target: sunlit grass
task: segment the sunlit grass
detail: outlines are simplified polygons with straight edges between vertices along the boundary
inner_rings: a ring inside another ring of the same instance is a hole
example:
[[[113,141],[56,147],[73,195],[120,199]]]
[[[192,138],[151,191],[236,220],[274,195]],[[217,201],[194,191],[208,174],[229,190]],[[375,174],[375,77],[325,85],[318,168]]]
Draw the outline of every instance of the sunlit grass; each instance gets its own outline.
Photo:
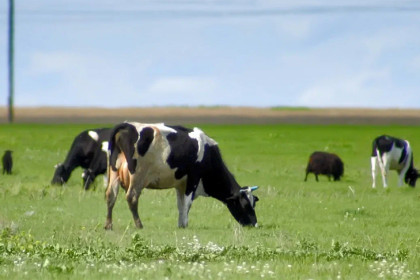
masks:
[[[0,278],[27,279],[36,277],[44,279],[68,278],[109,279],[121,278],[166,279],[259,279],[417,279],[420,275],[420,195],[418,188],[397,187],[397,174],[390,174],[388,190],[382,188],[379,176],[377,189],[371,189],[370,166],[370,142],[375,136],[385,133],[409,139],[415,153],[420,150],[420,130],[416,127],[386,126],[306,126],[302,125],[234,126],[220,126],[206,125],[201,127],[219,143],[224,159],[240,184],[261,186],[256,193],[260,198],[256,210],[260,228],[241,228],[223,204],[211,198],[200,198],[195,201],[190,212],[190,221],[188,229],[178,229],[175,190],[145,190],[140,197],[139,212],[145,227],[142,231],[135,228],[121,190],[114,211],[114,231],[104,231],[106,208],[102,178],[96,182],[96,190],[86,192],[82,190],[80,169],[75,171],[65,187],[49,186],[55,164],[63,160],[75,134],[95,125],[0,125],[0,148],[14,150],[15,165],[13,176],[0,176]],[[345,163],[345,174],[341,182],[331,182],[321,175],[319,183],[312,177],[303,182],[307,159],[313,150],[325,150],[338,153]]]

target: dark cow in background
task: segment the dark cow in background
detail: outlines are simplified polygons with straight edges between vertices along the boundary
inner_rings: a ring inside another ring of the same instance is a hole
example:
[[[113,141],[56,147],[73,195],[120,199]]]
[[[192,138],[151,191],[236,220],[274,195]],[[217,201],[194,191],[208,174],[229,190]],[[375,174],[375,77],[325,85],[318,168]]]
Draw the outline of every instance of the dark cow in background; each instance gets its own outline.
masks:
[[[306,170],[306,175],[304,180],[307,181],[308,173],[314,173],[315,175],[316,181],[318,181],[318,174],[326,175],[330,181],[332,175],[334,181],[340,180],[340,177],[343,176],[344,170],[344,166],[342,160],[335,154],[326,152],[314,151],[310,156],[308,164]]]
[[[70,149],[64,162],[56,165],[56,169],[51,183],[61,185],[68,181],[72,171],[79,166],[85,169],[82,175],[84,188],[87,190],[96,177],[101,174],[105,174],[107,170],[107,155],[108,143],[111,132],[111,128],[102,128],[98,129],[85,130],[75,137]]]
[[[217,143],[198,128],[192,130],[179,126],[169,126],[160,124],[122,123],[115,127],[110,138],[109,153],[108,187],[106,193],[108,211],[105,229],[112,229],[112,212],[120,185],[125,189],[127,202],[132,213],[136,227],[143,228],[142,224],[138,214],[138,199],[143,188],[160,189],[175,188],[177,193],[177,201],[179,216],[178,227],[188,227],[188,214],[193,201],[199,196],[210,196],[217,199],[225,204],[235,219],[243,226],[257,226],[257,219],[254,208],[258,198],[250,193],[258,187],[240,187],[234,177],[229,171],[223,161]]]
[[[403,185],[403,180],[412,187],[415,187],[416,181],[418,177],[418,172],[413,165],[413,153],[409,141],[386,135],[382,135],[374,139],[372,145],[371,163],[372,169],[372,176],[373,182],[371,187],[376,188],[376,163],[378,163],[380,168],[383,182],[383,187],[387,187],[387,175],[390,170],[396,170],[399,175],[398,186]]]
[[[6,150],[2,158],[3,170],[3,174],[5,174],[5,173],[9,175],[12,174],[13,161],[12,158],[12,151],[10,150]]]

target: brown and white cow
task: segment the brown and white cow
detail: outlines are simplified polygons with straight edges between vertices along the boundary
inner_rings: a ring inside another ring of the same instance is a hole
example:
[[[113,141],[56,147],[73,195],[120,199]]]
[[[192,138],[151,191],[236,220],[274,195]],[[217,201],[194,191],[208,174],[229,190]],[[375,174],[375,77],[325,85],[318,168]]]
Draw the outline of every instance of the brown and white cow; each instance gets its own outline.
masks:
[[[257,226],[257,220],[254,208],[258,198],[250,193],[258,187],[240,187],[234,177],[227,168],[222,159],[217,143],[198,128],[190,129],[179,126],[169,126],[162,124],[147,124],[127,122],[118,125],[114,128],[110,138],[109,147],[109,154],[108,187],[106,193],[108,211],[105,229],[112,229],[112,212],[120,185],[125,189],[128,204],[133,216],[136,227],[143,228],[142,223],[138,214],[138,200],[143,188],[158,189],[175,188],[177,193],[177,201],[179,216],[178,227],[188,227],[188,214],[193,201],[199,196],[210,196],[219,200],[227,206],[233,216],[242,226]]]

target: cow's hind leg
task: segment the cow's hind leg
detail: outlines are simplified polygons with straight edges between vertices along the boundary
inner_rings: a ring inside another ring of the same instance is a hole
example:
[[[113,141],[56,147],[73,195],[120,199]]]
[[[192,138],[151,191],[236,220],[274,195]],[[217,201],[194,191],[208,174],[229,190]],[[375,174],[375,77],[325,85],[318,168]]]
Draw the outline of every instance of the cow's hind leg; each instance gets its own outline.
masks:
[[[107,209],[108,209],[105,227],[106,230],[112,230],[112,211],[115,204],[118,193],[119,187],[119,178],[117,172],[113,171],[110,168],[109,173],[110,171],[109,178],[109,183],[106,191]]]
[[[372,180],[372,188],[375,188],[376,186],[376,166],[377,158],[378,157],[375,156],[371,157],[371,164]]]
[[[143,184],[140,182],[133,182],[133,178],[135,181],[135,178],[130,176],[131,177],[130,181],[131,183],[126,195],[126,199],[130,210],[132,213],[133,219],[136,227],[139,228],[143,228],[143,226],[138,213],[138,200],[141,193],[141,187],[134,187],[136,186],[140,186]]]
[[[177,196],[177,204],[179,213],[178,226],[178,227],[182,228],[186,228],[188,225],[188,214],[192,204],[192,197],[193,193],[188,194],[190,195],[185,195],[185,191],[180,190],[176,188]]]
[[[382,177],[383,185],[384,188],[388,187],[387,180],[387,174],[389,170],[389,161],[387,157],[386,152],[382,157],[378,156],[378,164],[380,168]]]

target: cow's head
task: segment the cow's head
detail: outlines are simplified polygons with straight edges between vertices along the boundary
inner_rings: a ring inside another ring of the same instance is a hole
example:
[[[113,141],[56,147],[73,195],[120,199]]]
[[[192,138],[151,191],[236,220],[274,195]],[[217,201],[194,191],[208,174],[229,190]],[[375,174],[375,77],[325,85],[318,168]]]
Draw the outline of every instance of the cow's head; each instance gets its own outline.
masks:
[[[93,182],[95,178],[95,175],[91,169],[87,169],[82,173],[83,185],[85,190],[88,190],[90,186]]]
[[[58,185],[63,185],[68,180],[70,176],[70,172],[68,172],[68,171],[62,163],[60,163],[55,166],[55,171],[51,184]]]
[[[419,175],[418,170],[417,170],[413,168],[408,171],[407,172],[405,178],[405,182],[410,185],[408,186],[415,187],[416,181]]]
[[[227,206],[233,216],[241,225],[246,226],[253,226],[257,227],[257,218],[254,210],[257,200],[258,202],[259,198],[251,193],[259,187],[255,186],[253,187],[242,187],[238,193],[227,199]]]

